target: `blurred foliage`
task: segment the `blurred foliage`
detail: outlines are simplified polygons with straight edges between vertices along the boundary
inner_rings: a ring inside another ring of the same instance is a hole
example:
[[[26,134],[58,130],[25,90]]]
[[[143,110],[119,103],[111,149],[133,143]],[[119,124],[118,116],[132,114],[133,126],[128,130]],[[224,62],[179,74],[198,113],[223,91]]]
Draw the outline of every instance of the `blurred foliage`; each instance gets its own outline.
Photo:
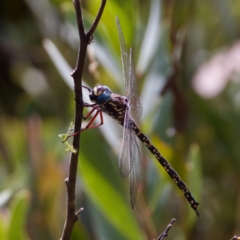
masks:
[[[112,122],[101,132],[99,128],[82,133],[77,186],[77,207],[85,208],[76,224],[71,239],[156,239],[173,217],[177,219],[169,233],[168,239],[214,239],[225,240],[240,232],[240,127],[240,95],[239,58],[231,58],[229,52],[238,53],[236,48],[240,34],[240,2],[219,0],[190,1],[158,0],[145,1],[141,0],[108,0],[101,21],[94,35],[94,41],[89,47],[88,55],[85,61],[84,81],[92,87],[99,83],[107,85],[115,92],[124,94],[124,86],[121,69],[120,51],[115,20],[115,15],[119,17],[128,47],[132,46],[133,50],[139,89],[144,111],[140,127],[169,161],[189,187],[200,205],[201,218],[198,219],[179,190],[154,158],[142,147],[144,173],[135,209],[131,210],[129,199],[128,181],[120,178],[117,162],[123,128]],[[66,192],[64,180],[67,176],[69,156],[57,135],[67,131],[69,124],[74,118],[74,96],[70,74],[71,69],[75,67],[79,40],[74,9],[72,1],[54,0],[41,0],[9,1],[1,0],[0,5],[0,178],[0,239],[59,239],[65,219]],[[100,0],[82,1],[84,25],[87,29],[94,20],[100,4]],[[209,67],[205,74],[209,80],[195,77],[203,64]],[[221,62],[208,62],[219,53],[225,53]],[[117,142],[110,137],[113,133],[118,138]],[[236,67],[229,69],[229,63],[235,63]],[[210,88],[214,94],[206,95]],[[56,55],[54,48],[58,50],[61,55]]]

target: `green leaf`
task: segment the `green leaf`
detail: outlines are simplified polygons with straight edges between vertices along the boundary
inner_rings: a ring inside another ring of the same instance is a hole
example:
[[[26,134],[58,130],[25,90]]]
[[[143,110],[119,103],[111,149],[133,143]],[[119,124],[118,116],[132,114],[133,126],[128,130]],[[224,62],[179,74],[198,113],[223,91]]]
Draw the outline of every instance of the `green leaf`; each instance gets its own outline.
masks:
[[[160,31],[159,27],[160,23],[160,16],[161,10],[160,1],[156,0],[152,0],[151,2],[151,6],[150,11],[148,22],[144,36],[142,41],[142,45],[140,49],[140,51],[137,69],[140,74],[144,74],[149,65],[154,57],[159,43],[160,37]]]
[[[121,195],[116,187],[104,177],[92,163],[91,165],[91,160],[83,157],[81,159],[81,170],[82,178],[84,182],[85,189],[88,196],[96,207],[98,209],[99,209],[109,222],[114,227],[127,239],[144,239],[140,230],[132,214],[130,207],[130,203],[126,203],[126,199]]]
[[[197,202],[200,202],[201,196],[202,183],[201,158],[199,146],[196,144],[192,144],[190,147],[187,159],[187,184],[189,188],[189,189]],[[191,214],[189,216],[187,225],[190,230],[196,219],[195,213],[191,210]],[[200,207],[201,209],[201,205],[199,205],[199,210],[201,215]]]
[[[80,167],[80,174],[86,194],[99,212],[105,217],[106,221],[116,232],[116,234],[121,234],[124,239],[145,239],[144,234],[139,228],[133,214],[134,213],[130,205],[130,201],[126,197],[129,193],[124,192],[121,183],[125,182],[128,183],[128,179],[125,180],[121,178],[117,166],[116,168],[117,162],[112,163],[109,152],[109,145],[107,149],[104,145],[104,142],[96,130],[90,130],[80,136],[85,140],[81,142],[81,151],[79,169]],[[95,223],[99,225],[99,222]]]
[[[4,217],[2,218],[0,218],[0,239],[7,239],[6,236],[7,226],[6,221],[3,220],[5,220]]]
[[[11,207],[11,211],[12,213],[11,218],[9,223],[9,227],[7,235],[7,239],[22,240],[27,240],[29,239],[26,233],[25,225],[27,213],[29,207],[30,197],[30,192],[27,190],[22,190],[17,193],[17,194]]]

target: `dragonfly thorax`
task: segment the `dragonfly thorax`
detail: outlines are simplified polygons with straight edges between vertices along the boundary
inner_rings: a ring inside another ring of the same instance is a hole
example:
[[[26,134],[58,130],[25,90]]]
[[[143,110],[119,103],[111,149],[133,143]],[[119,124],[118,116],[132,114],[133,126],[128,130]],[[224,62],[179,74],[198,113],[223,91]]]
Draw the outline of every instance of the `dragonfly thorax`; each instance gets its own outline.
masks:
[[[108,87],[104,85],[100,85],[98,86],[93,88],[91,92],[89,93],[89,97],[91,101],[96,103],[99,104],[105,104],[111,99],[111,95],[112,93],[109,87]]]

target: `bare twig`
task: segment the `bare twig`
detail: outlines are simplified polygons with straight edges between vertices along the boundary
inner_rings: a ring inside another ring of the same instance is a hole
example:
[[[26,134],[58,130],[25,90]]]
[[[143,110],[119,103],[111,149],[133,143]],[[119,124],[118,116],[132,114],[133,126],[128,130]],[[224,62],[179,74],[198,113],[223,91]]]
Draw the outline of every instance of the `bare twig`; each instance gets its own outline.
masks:
[[[88,44],[91,42],[93,32],[94,32],[98,24],[104,9],[107,0],[102,0],[100,8],[96,18],[89,31],[85,33],[83,22],[81,9],[80,0],[74,0],[74,4],[76,13],[80,42],[77,59],[76,67],[72,73],[72,76],[74,80],[74,85],[76,105],[75,110],[75,117],[74,132],[79,132],[81,129],[82,117],[83,107],[84,107],[82,99],[82,76],[85,58]],[[66,218],[62,234],[61,240],[69,240],[71,236],[74,225],[77,220],[80,213],[81,209],[75,212],[75,189],[77,170],[79,149],[80,147],[80,134],[74,136],[73,141],[73,148],[77,150],[76,153],[72,153],[71,156],[68,177],[65,181],[67,188],[67,209]]]
[[[168,226],[166,228],[161,234],[158,238],[157,240],[162,240],[169,235],[168,234],[168,233],[172,226],[172,224],[176,221],[175,217],[174,219],[172,219]]]
[[[106,0],[103,0],[98,13],[94,22],[89,30],[86,35],[86,37],[91,38],[92,35],[96,28],[98,24],[104,9],[106,2]]]
[[[229,240],[240,240],[240,237],[236,235],[231,239]]]

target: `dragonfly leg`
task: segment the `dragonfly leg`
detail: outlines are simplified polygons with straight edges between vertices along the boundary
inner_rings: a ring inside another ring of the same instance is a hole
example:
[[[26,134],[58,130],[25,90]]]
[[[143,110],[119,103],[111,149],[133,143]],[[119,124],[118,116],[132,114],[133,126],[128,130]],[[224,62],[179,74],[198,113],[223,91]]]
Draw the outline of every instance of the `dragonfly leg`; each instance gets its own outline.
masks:
[[[98,108],[96,107],[92,107],[91,111],[84,117],[83,115],[83,119],[86,120],[90,115],[91,117],[91,114]]]
[[[96,107],[97,105],[97,103],[91,104],[87,104],[89,103],[84,102],[84,107]]]
[[[71,137],[78,135],[79,133],[84,131],[84,130],[98,127],[104,124],[103,118],[102,111],[97,108],[98,107],[93,106],[91,111],[85,116],[87,117],[83,117],[84,120],[88,118],[89,118],[94,111],[97,110],[97,111],[90,121],[89,122],[85,128],[83,128],[79,131],[69,135],[67,137],[63,142],[67,141],[68,138]],[[100,123],[98,124],[92,125],[93,122],[100,113]]]
[[[104,122],[103,119],[102,111],[98,110],[97,111],[96,113],[84,129],[83,127],[80,132],[82,132],[87,129],[95,128],[100,126],[103,125]],[[96,118],[100,113],[100,122],[99,124],[91,125]],[[89,113],[86,117],[89,117]],[[93,112],[92,110],[88,113]]]
[[[79,132],[75,132],[75,133],[69,135],[65,141],[70,137],[76,136],[77,135],[81,132],[85,131],[87,129],[95,128],[100,126],[103,125],[104,121],[103,123],[103,118],[102,111],[98,110],[97,111],[90,121],[89,122],[86,127],[81,129]],[[96,118],[100,113],[100,122],[99,124],[91,125]],[[88,114],[86,117],[87,118],[91,115],[94,110],[95,110],[97,109],[92,109]]]

